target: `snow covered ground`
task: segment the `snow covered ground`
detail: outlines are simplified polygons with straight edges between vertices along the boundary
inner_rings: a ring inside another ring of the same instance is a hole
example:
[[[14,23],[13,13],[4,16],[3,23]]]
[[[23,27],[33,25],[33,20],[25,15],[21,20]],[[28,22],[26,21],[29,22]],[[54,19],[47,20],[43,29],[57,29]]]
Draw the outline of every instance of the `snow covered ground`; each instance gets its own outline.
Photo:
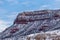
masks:
[[[5,40],[60,40],[60,30],[55,30],[53,31],[43,32],[32,34],[25,36],[19,36],[8,38],[2,39]]]
[[[33,34],[27,36],[32,39],[29,40],[33,39],[34,40],[34,39],[36,40],[45,40],[43,39],[48,40],[60,40],[60,30],[56,30],[52,31],[49,31],[44,33],[44,32]],[[38,39],[36,39],[36,38],[37,38]]]

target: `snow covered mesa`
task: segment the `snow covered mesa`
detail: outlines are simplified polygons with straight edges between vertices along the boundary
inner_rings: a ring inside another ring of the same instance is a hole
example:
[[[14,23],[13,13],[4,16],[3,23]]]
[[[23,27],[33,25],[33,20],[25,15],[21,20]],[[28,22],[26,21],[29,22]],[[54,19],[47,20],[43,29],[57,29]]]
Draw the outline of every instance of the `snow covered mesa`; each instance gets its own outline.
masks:
[[[9,28],[5,28],[7,29],[3,31],[0,36],[0,39],[10,38],[14,38],[18,36],[18,37],[25,36],[36,33],[40,33],[42,30],[44,32],[56,30],[60,30],[60,10],[41,10],[37,11],[25,12],[23,12],[18,14],[18,15],[11,26]],[[17,37],[17,39],[18,39],[18,38]],[[16,39],[15,38],[15,40],[16,40]]]

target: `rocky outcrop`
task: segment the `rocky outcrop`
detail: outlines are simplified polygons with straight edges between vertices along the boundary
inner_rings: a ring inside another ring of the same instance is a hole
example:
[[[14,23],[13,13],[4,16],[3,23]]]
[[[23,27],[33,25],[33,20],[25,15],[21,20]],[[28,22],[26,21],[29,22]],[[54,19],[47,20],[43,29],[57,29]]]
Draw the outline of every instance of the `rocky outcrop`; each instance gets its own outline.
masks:
[[[38,11],[26,12],[19,13],[17,17],[14,21],[13,25],[12,25],[8,28],[2,32],[0,38],[5,38],[17,36],[24,36],[36,33],[40,33],[42,30],[43,32],[50,31],[60,29],[60,10],[42,10]]]

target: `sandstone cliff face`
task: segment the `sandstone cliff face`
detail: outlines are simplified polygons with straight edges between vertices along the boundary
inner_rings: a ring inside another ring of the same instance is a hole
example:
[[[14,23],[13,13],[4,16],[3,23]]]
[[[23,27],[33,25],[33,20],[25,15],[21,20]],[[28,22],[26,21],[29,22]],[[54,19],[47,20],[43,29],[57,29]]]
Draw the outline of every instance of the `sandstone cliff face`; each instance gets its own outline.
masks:
[[[31,34],[38,33],[42,31],[47,32],[45,31],[50,31],[60,29],[60,10],[39,10],[41,11],[37,11],[27,12],[19,13],[16,19],[14,20],[13,25],[12,25],[8,28],[2,32],[0,37],[3,38],[11,37],[16,36],[25,36]]]

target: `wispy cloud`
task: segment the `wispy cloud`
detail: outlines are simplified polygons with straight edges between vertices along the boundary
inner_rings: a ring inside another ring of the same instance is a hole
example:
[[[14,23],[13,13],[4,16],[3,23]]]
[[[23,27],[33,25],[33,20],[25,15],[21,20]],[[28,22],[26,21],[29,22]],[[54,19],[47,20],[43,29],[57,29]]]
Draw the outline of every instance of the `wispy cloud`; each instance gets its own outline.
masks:
[[[0,32],[1,32],[6,29],[6,28],[10,26],[10,24],[9,26],[10,22],[6,21],[0,19]]]
[[[6,15],[5,17],[3,16],[1,16],[5,18],[3,19],[0,19],[0,32],[1,32],[6,29],[6,28],[11,26],[13,23],[13,22],[15,19],[17,15],[17,13],[16,12],[12,12],[10,15]],[[7,17],[7,20],[4,19],[6,19]]]
[[[51,7],[50,6],[52,5],[50,5],[44,5],[40,6],[39,10],[47,9],[51,9]]]
[[[19,1],[17,0],[6,0],[6,3],[7,1],[10,5],[14,5],[19,4]]]
[[[28,5],[32,3],[28,1],[20,3],[23,5]]]
[[[8,11],[8,10],[1,8],[0,9],[0,14],[1,12],[0,17],[0,32],[1,32],[7,28],[7,27],[11,26],[17,14],[17,12],[10,12],[10,13]],[[10,14],[11,15],[7,15],[9,14]]]
[[[7,14],[7,17],[14,20],[18,14],[20,12],[10,12],[12,13],[8,16]]]

